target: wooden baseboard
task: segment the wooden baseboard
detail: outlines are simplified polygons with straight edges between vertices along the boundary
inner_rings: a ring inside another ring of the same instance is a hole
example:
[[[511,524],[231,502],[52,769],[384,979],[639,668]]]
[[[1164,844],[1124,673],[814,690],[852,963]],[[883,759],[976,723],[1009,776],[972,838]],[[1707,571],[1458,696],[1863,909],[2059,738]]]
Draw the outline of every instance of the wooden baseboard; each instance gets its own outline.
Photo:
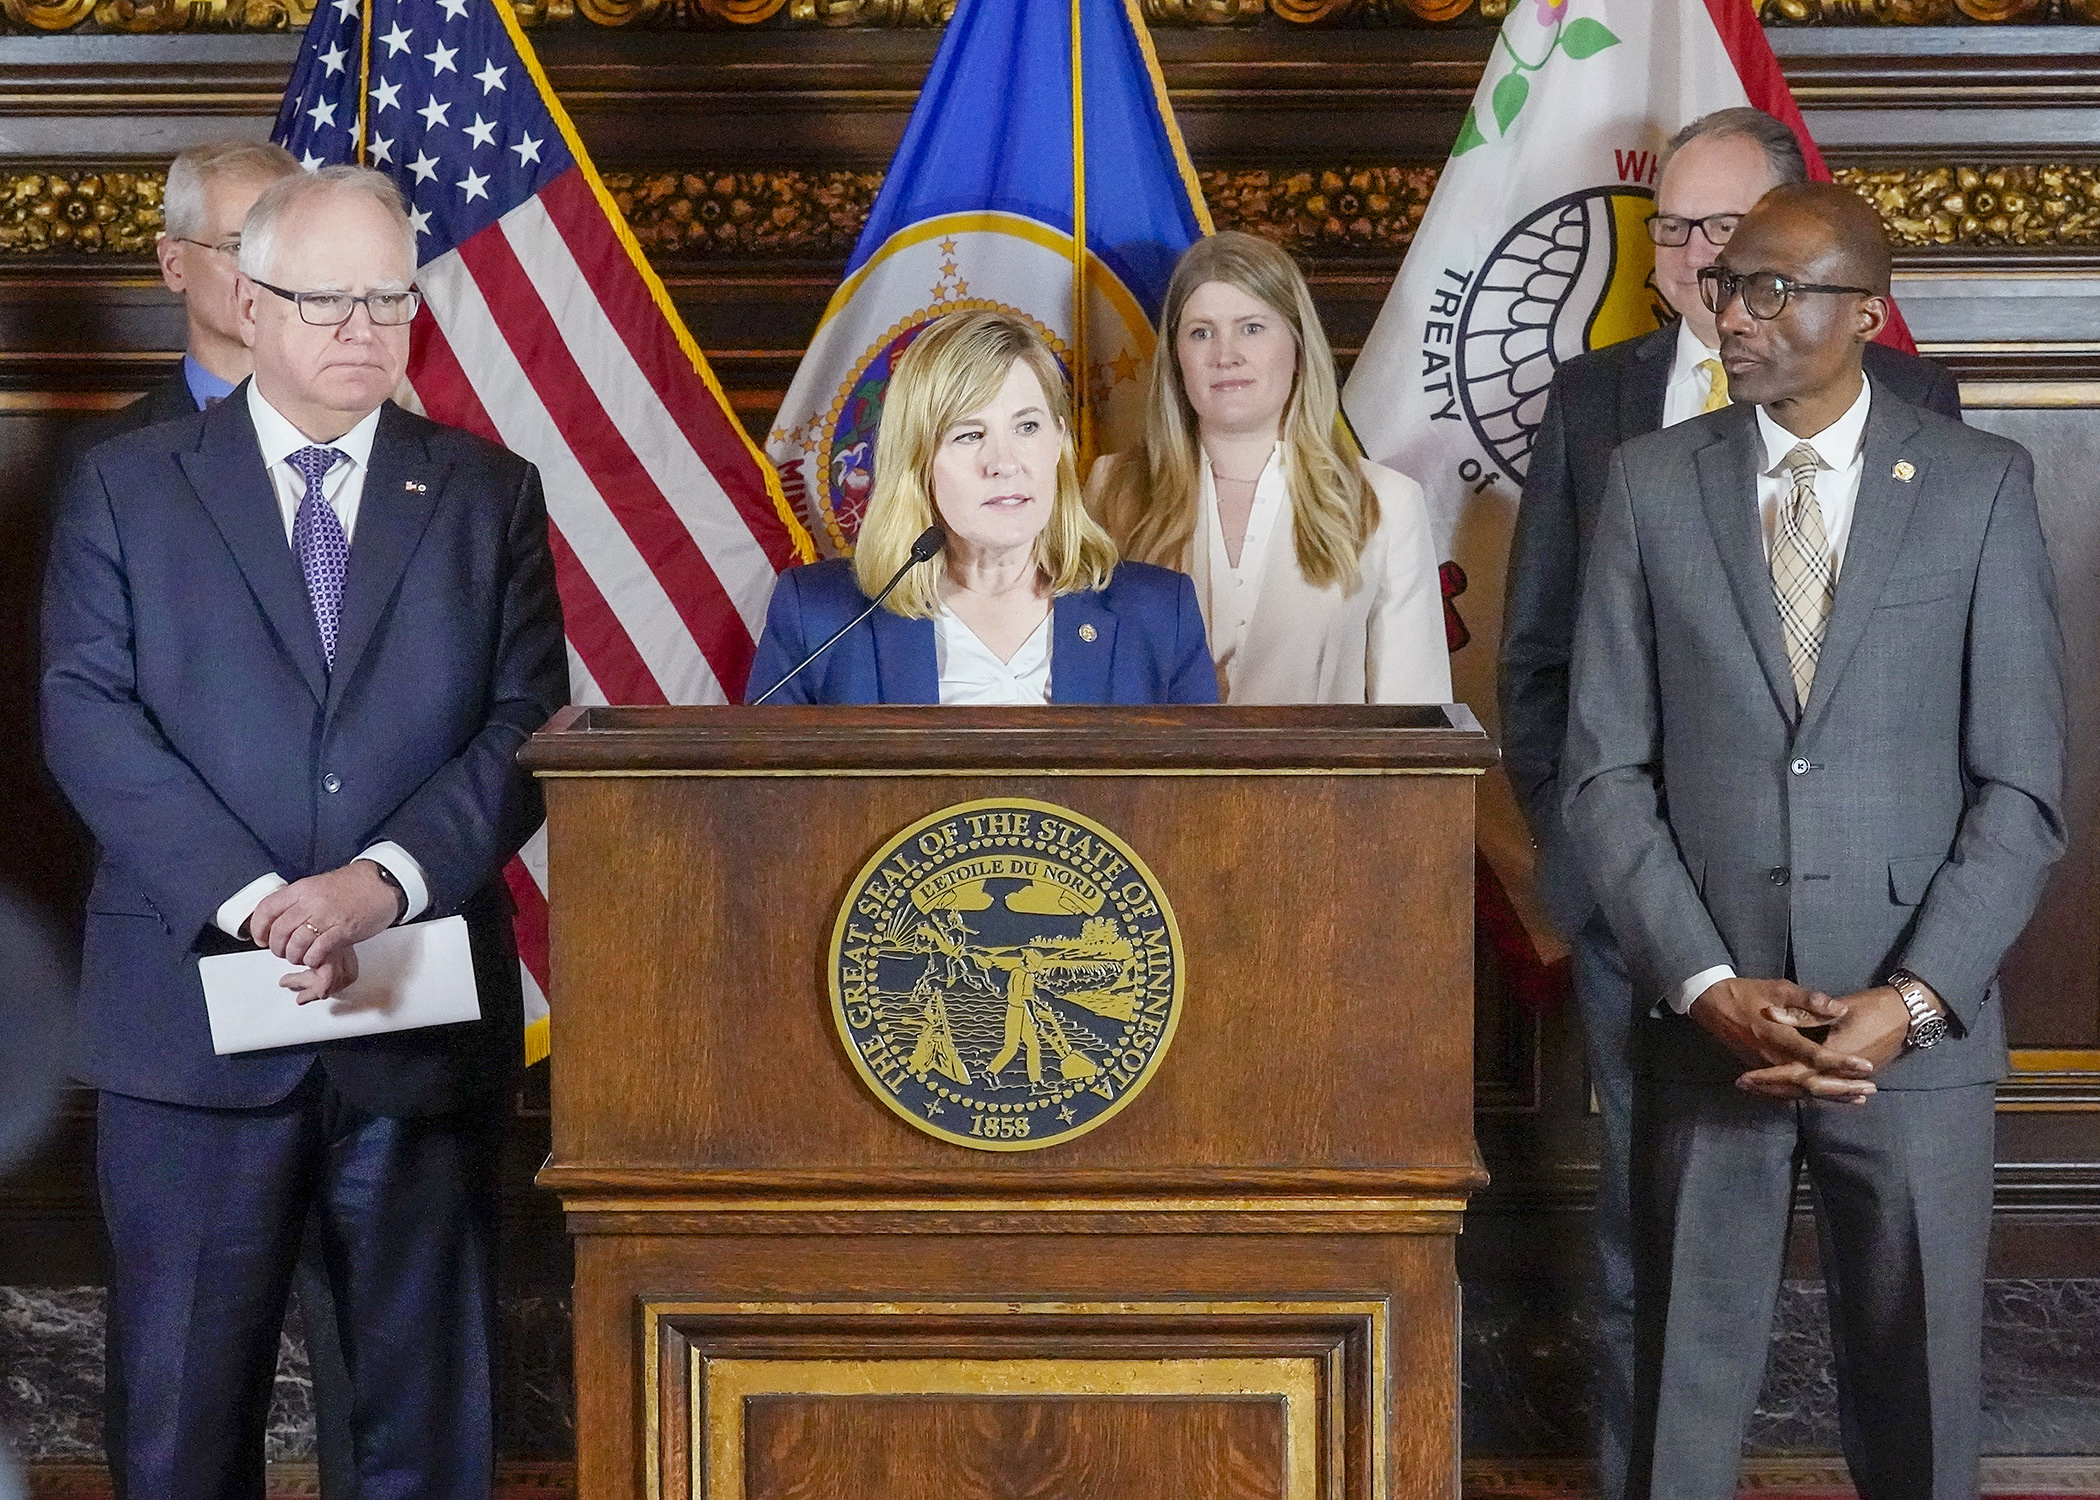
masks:
[[[1464,1464],[1464,1500],[1574,1500],[1591,1495],[1588,1464],[1580,1460],[1559,1458],[1523,1459],[1471,1459]],[[2069,1497],[2100,1496],[2100,1456],[1992,1457],[1983,1460],[1983,1495]],[[1750,1459],[1744,1465],[1742,1492],[1745,1497],[1846,1496],[1853,1494],[1843,1461],[1833,1455]]]
[[[1467,1460],[1463,1480],[1465,1500],[1576,1500],[1591,1493],[1586,1462],[1564,1458]],[[1986,1458],[1983,1467],[1984,1496],[2100,1497],[2100,1456]],[[1752,1497],[1839,1496],[1851,1494],[1843,1462],[1836,1457],[1756,1458],[1745,1463],[1743,1493]],[[32,1463],[28,1469],[28,1500],[107,1500],[111,1492],[106,1470],[97,1463]],[[573,1463],[506,1463],[499,1466],[493,1500],[571,1500],[576,1493]],[[320,1492],[315,1464],[288,1463],[269,1466],[269,1500],[316,1500]]]

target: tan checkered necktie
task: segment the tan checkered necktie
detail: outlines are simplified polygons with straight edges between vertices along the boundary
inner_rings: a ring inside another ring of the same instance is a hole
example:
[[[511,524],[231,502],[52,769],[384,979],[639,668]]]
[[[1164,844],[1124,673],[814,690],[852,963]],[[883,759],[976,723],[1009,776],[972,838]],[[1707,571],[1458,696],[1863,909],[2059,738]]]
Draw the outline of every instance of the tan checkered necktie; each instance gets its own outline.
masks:
[[[1833,568],[1822,509],[1816,497],[1815,478],[1820,462],[1814,447],[1802,442],[1787,453],[1785,463],[1791,477],[1791,488],[1780,509],[1770,560],[1775,596],[1797,695],[1797,707],[1806,706],[1834,596]]]
[[[1730,405],[1727,376],[1724,368],[1716,358],[1708,358],[1700,362],[1696,368],[1707,372],[1710,381],[1709,390],[1701,410],[1701,414],[1714,412]]]

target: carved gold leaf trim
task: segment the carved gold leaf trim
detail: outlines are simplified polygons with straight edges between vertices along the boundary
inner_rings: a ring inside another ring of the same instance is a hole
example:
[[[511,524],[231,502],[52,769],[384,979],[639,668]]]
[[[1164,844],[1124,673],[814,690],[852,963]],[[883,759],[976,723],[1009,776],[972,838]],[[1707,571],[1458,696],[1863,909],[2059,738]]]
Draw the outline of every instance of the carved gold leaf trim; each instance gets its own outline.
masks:
[[[605,181],[647,253],[662,258],[838,259],[857,241],[883,180],[880,172],[790,170],[766,172],[608,172]],[[1878,209],[1897,248],[2100,247],[2100,166],[1943,164],[1900,168],[1842,168],[1834,176]],[[1205,171],[1198,174],[1216,225],[1260,234],[1303,256],[1396,260],[1413,240],[1441,168],[1421,164],[1272,170]],[[146,255],[160,229],[164,171],[85,167],[0,172],[0,255]]]
[[[11,254],[76,253],[135,254],[150,252],[162,225],[161,200],[166,172],[67,170],[0,172],[0,251]]]
[[[1982,247],[2087,246],[2100,244],[2100,167],[2043,164],[2031,166],[1945,165],[1897,169],[1845,168],[1833,173],[1838,181],[1860,193],[1880,212],[1896,247]]]
[[[921,29],[946,25],[956,0],[510,0],[527,27],[583,22],[605,28],[779,24],[799,28]],[[310,0],[0,0],[0,31],[62,32],[85,27],[117,32],[278,31],[305,26],[314,8]],[[1248,26],[1269,21],[1349,27],[1492,25],[1506,17],[1517,0],[1138,0],[1147,22],[1160,27]],[[2100,24],[2100,0],[1752,0],[1766,25]]]

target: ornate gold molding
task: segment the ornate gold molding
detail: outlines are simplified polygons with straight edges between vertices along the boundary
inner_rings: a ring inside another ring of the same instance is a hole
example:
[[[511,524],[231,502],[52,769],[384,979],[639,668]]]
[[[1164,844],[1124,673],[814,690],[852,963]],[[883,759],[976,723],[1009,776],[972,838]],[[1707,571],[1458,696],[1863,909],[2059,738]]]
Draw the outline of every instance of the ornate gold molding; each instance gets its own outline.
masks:
[[[1766,25],[1940,25],[1967,22],[1990,24],[2026,24],[2041,23],[2090,24],[2100,20],[2100,0],[1759,0],[1760,17]]]
[[[135,254],[150,252],[161,227],[161,198],[166,172],[69,170],[53,171],[0,172],[0,251],[11,254],[68,253]]]
[[[946,25],[956,0],[511,0],[527,27],[583,22],[602,28],[781,25],[796,28],[922,29]],[[311,0],[0,0],[0,32],[55,32],[89,28],[118,32],[273,31],[302,27],[313,13]],[[1503,19],[1520,0],[1138,0],[1150,24],[1168,28],[1260,25],[1266,22],[1349,27],[1408,26],[1491,26]],[[1767,26],[2100,23],[2100,0],[1754,0]]]
[[[1835,179],[1859,192],[1881,213],[1894,244],[1901,248],[1948,246],[1979,247],[2100,246],[2100,168],[2047,164],[2034,166],[1945,165],[1881,170],[1862,168],[1839,169]]]
[[[851,251],[883,180],[880,172],[792,171],[608,173],[606,182],[648,254],[668,258],[838,258]],[[2100,166],[1944,164],[1924,167],[1839,169],[1835,177],[1876,206],[1898,248],[2100,247]],[[1258,233],[1308,258],[1398,259],[1412,240],[1440,171],[1436,165],[1381,166],[1201,172],[1200,181],[1217,226]],[[161,227],[162,171],[89,168],[0,172],[0,256],[148,254]]]

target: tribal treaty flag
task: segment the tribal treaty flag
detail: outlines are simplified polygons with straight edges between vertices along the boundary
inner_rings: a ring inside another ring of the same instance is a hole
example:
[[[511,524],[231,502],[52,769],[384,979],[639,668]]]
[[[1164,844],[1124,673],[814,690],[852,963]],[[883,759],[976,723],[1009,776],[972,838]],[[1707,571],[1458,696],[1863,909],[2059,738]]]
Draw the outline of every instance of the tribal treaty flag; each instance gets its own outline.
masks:
[[[1156,318],[1175,260],[1212,227],[1173,116],[1136,0],[959,0],[881,191],[767,441],[790,498],[825,551],[849,553],[872,485],[874,438],[890,371],[905,347],[935,318],[960,309],[999,309],[1027,318],[1056,353],[1074,386],[1082,461],[1136,439]],[[1077,242],[1085,244],[1085,278],[1075,275]]]
[[[1444,569],[1456,696],[1493,722],[1505,560],[1533,439],[1557,365],[1575,355],[1650,331],[1672,315],[1652,286],[1653,249],[1646,232],[1663,144],[1689,122],[1718,109],[1753,104],[1793,125],[1815,177],[1828,179],[1751,6],[1740,0],[1517,0],[1507,19],[1404,264],[1346,385],[1343,405],[1368,455],[1423,484]],[[1521,883],[1495,845],[1499,820],[1512,850],[1529,850],[1510,801],[1482,804],[1481,845],[1511,890]]]
[[[572,693],[576,702],[695,703],[738,700],[776,573],[812,553],[770,466],[736,421],[703,358],[625,224],[503,0],[328,0],[313,15],[274,132],[307,167],[357,161],[392,174],[410,205],[426,307],[413,326],[406,401],[432,417],[500,442],[538,465],[545,487],[557,581],[567,621]],[[526,974],[528,1062],[548,1050],[544,830],[505,873],[520,910],[517,925]]]

